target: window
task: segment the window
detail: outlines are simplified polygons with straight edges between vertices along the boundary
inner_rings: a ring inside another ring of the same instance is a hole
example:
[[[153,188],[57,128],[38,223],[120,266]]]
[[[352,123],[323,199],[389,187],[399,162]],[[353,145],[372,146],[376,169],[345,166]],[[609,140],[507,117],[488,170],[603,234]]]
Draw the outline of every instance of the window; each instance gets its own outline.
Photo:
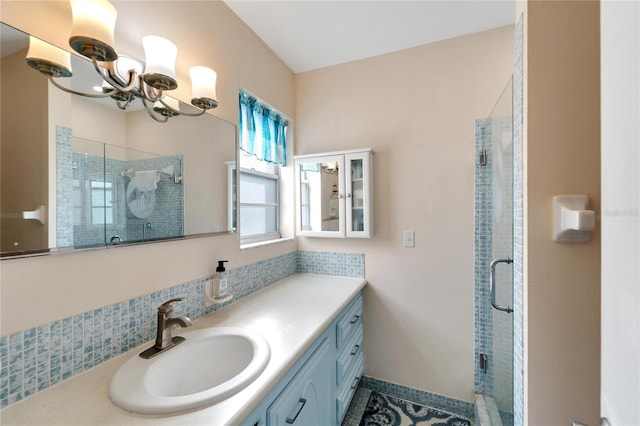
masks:
[[[97,181],[91,181],[91,221],[92,225],[113,224],[113,218],[112,197],[113,191],[111,182]]]
[[[73,222],[74,226],[90,227],[92,225],[98,225],[113,224],[113,218],[114,216],[112,198],[113,200],[113,183],[109,182],[93,180],[85,180],[74,179],[72,188],[73,210]],[[90,207],[86,207],[85,200],[90,200]]]
[[[286,119],[257,99],[240,91],[239,132],[240,145],[239,174],[239,219],[241,243],[246,244],[277,239],[281,237],[280,230],[280,166],[286,165],[286,143],[285,136],[288,123]]]
[[[279,201],[279,167],[250,157],[241,157],[240,180],[240,235],[242,243],[250,243],[280,238],[279,218],[280,214]],[[246,167],[247,162],[256,166],[255,162],[263,163],[259,169]]]

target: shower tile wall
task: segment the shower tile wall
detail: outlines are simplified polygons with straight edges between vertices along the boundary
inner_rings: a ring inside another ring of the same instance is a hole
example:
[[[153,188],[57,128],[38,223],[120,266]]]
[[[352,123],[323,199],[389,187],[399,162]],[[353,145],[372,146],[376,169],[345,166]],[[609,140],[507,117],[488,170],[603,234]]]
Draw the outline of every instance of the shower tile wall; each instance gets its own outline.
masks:
[[[474,253],[475,259],[474,270],[475,304],[475,345],[474,356],[476,368],[474,368],[474,385],[477,392],[493,395],[493,316],[489,288],[489,271],[488,266],[491,261],[493,246],[492,217],[491,175],[492,147],[492,128],[490,124],[491,118],[475,120],[475,159],[479,159],[482,152],[486,153],[487,162],[485,166],[475,165],[475,249]],[[479,367],[481,353],[485,355],[488,361],[486,372]]]
[[[172,175],[161,173],[156,192],[156,208],[150,216],[144,219],[134,216],[127,207],[126,192],[130,179],[125,176],[123,184],[118,186],[119,191],[117,203],[122,207],[118,211],[124,216],[124,220],[119,224],[124,224],[126,239],[130,241],[174,237],[184,235],[184,183],[176,184]],[[176,156],[126,161],[123,170],[132,169],[136,171],[153,170],[161,170],[168,167],[172,168],[174,173],[182,175],[183,155]],[[111,232],[114,233],[121,232],[123,226],[117,224]],[[163,206],[171,206],[171,208],[163,208]],[[109,240],[109,233],[106,234]]]
[[[69,247],[73,245],[73,170],[69,165],[73,163],[73,145],[72,129],[62,126],[56,126],[56,223],[56,247]]]
[[[227,274],[230,293],[235,296],[232,302],[205,308],[203,304],[204,285],[207,277],[185,283],[163,290],[80,314],[7,336],[0,337],[0,408],[10,405],[147,342],[151,342],[155,336],[157,306],[165,301],[179,296],[184,298],[183,302],[174,305],[177,315],[186,315],[193,319],[198,319],[290,275],[297,273],[317,273],[364,278],[364,254],[315,252],[294,252],[229,270]],[[327,266],[329,270],[318,270]]]
[[[174,237],[184,235],[184,185],[173,183],[173,176],[162,174],[156,193],[156,207],[151,215],[144,219],[135,217],[128,208],[126,198],[126,190],[130,179],[121,175],[127,169],[137,170],[158,170],[171,165],[175,173],[181,174],[182,156],[165,157],[139,160],[120,160],[73,152],[73,139],[69,128],[58,126],[56,135],[57,175],[57,235],[56,239],[57,247],[84,247],[104,244],[117,235],[124,241]],[[101,224],[93,224],[91,208],[91,190],[88,186],[93,182],[108,182],[112,184],[112,202],[106,204],[113,206],[113,223]],[[172,206],[168,210],[161,206]]]

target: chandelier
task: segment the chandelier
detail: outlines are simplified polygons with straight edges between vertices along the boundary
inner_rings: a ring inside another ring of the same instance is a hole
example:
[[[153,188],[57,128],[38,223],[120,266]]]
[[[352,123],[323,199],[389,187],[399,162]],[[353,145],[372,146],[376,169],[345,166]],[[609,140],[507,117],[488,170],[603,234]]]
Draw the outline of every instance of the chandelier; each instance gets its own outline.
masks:
[[[101,91],[97,93],[85,93],[68,88],[58,83],[55,79],[71,77],[72,73],[70,53],[31,36],[25,63],[48,77],[54,86],[68,93],[91,98],[99,98],[112,97],[119,109],[126,110],[135,99],[140,99],[149,115],[156,121],[165,122],[171,117],[179,115],[198,116],[218,106],[216,94],[216,73],[212,69],[202,66],[194,66],[189,70],[192,86],[192,95],[191,104],[200,111],[192,113],[180,111],[177,102],[173,98],[165,97],[165,92],[178,88],[175,70],[177,47],[169,40],[153,35],[145,36],[142,41],[145,54],[145,62],[124,54],[118,54],[114,47],[114,33],[117,11],[107,0],[71,0],[73,23],[69,44],[73,50],[92,61],[95,70],[103,80]]]

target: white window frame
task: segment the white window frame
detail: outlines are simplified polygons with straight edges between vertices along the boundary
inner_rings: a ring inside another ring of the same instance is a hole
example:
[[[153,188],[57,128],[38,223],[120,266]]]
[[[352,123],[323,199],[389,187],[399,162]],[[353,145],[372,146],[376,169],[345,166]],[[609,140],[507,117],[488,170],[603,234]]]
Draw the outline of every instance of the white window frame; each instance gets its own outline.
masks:
[[[240,195],[238,202],[239,208],[239,212],[238,216],[239,224],[240,240],[241,246],[244,245],[281,239],[280,218],[280,194],[281,190],[280,183],[280,167],[276,165],[274,174],[241,167],[239,169],[239,191],[242,191],[242,174],[247,174],[275,180],[276,194],[276,203],[241,203],[242,198]],[[260,234],[256,234],[245,236],[242,235],[242,230],[241,211],[243,207],[276,207],[276,231]]]

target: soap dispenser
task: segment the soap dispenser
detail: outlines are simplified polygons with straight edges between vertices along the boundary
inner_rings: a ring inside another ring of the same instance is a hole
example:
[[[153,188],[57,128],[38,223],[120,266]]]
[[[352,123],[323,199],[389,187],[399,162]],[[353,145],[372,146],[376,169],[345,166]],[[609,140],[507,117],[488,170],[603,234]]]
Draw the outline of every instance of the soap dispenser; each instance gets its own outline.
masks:
[[[219,299],[225,297],[227,293],[227,280],[225,274],[225,270],[224,263],[228,262],[228,260],[219,260],[218,265],[216,269],[216,273],[213,277],[212,283],[212,287],[213,291],[212,294],[215,299]]]
[[[232,299],[233,295],[228,293],[228,285],[225,271],[224,263],[229,262],[226,260],[219,260],[215,273],[212,278],[205,283],[204,296],[204,300],[205,308],[215,304],[220,304]]]

